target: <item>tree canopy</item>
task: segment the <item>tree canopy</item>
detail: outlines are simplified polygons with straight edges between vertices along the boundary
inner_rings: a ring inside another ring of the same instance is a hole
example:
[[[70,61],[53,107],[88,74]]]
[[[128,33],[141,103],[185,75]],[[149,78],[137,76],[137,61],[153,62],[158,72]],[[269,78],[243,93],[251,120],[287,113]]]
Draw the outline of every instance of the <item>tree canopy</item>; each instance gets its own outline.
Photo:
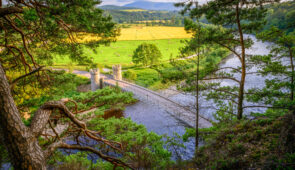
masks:
[[[89,42],[85,45],[94,47],[114,41],[119,32],[115,24],[111,21],[111,17],[105,17],[102,10],[97,8],[101,1],[97,0],[40,0],[36,1],[26,0],[8,0],[5,5],[0,1],[0,85],[0,130],[1,142],[5,143],[11,162],[15,169],[46,169],[46,162],[57,148],[75,149],[92,152],[104,159],[120,166],[129,166],[118,159],[107,156],[94,148],[77,145],[68,145],[65,141],[66,139],[57,135],[50,145],[41,146],[38,140],[44,129],[51,124],[51,115],[54,113],[59,113],[71,121],[74,129],[78,129],[82,134],[116,149],[120,150],[116,144],[103,139],[94,132],[89,130],[85,124],[76,118],[72,111],[67,108],[66,103],[71,102],[67,98],[60,101],[52,101],[46,103],[36,111],[29,126],[27,126],[22,122],[19,111],[13,97],[18,93],[12,93],[15,86],[24,86],[23,82],[30,83],[34,83],[33,80],[37,80],[36,86],[41,87],[47,85],[42,81],[50,78],[44,69],[43,65],[52,63],[53,55],[57,53],[62,54],[69,54],[71,59],[75,62],[90,63],[89,56],[84,56],[82,52],[82,45],[75,40],[83,33],[90,33],[101,38],[97,41]]]
[[[142,43],[144,44],[139,45],[135,51],[134,52],[133,57],[132,55],[132,60],[135,64],[139,64],[140,63],[144,65],[145,66],[157,64],[162,56],[161,52],[160,51],[156,45],[152,44]]]
[[[200,19],[205,16],[209,23],[216,25],[212,27],[208,27],[204,38],[202,38],[202,43],[211,44],[216,44],[229,50],[234,56],[238,58],[242,66],[238,68],[229,67],[225,69],[231,69],[233,73],[239,73],[238,79],[231,74],[224,72],[225,68],[221,68],[209,79],[225,79],[233,81],[237,83],[237,86],[233,87],[226,87],[229,93],[225,93],[224,87],[217,87],[215,83],[207,86],[218,90],[218,97],[223,96],[219,103],[223,103],[221,108],[226,106],[224,105],[235,105],[234,111],[230,110],[226,111],[237,116],[238,119],[242,119],[244,110],[245,81],[248,67],[246,61],[246,49],[250,48],[253,43],[250,37],[249,39],[243,34],[248,33],[254,33],[262,29],[262,27],[265,23],[264,17],[265,17],[267,11],[264,6],[269,3],[278,2],[277,0],[270,1],[264,0],[241,0],[225,1],[215,0],[209,1],[205,4],[201,5],[195,1],[189,0],[185,2],[177,4],[179,6],[183,6],[184,8],[182,12],[183,14],[188,13],[192,19]],[[188,30],[195,29],[193,26],[193,21],[185,23]],[[208,98],[214,98],[217,94],[212,91],[208,94]]]

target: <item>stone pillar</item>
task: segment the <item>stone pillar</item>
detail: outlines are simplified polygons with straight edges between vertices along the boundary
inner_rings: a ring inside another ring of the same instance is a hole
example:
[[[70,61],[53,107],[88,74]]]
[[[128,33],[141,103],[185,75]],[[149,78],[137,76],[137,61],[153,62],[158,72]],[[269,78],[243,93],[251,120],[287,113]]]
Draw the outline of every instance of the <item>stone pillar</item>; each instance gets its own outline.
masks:
[[[91,90],[93,91],[97,91],[95,90],[99,89],[100,85],[100,72],[98,68],[94,69],[92,69],[90,70],[91,78]]]
[[[119,63],[118,65],[114,65],[112,66],[113,74],[113,78],[116,80],[122,80],[122,73],[121,66]]]

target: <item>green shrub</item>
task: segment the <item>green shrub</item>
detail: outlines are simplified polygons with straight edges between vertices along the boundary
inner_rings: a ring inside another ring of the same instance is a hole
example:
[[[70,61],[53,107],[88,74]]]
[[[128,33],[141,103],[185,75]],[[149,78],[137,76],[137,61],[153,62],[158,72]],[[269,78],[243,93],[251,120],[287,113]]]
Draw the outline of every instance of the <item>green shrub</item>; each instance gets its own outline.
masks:
[[[127,71],[123,73],[124,78],[129,79],[127,80],[132,80],[133,81],[137,79],[137,74],[134,72],[136,71],[130,70]]]

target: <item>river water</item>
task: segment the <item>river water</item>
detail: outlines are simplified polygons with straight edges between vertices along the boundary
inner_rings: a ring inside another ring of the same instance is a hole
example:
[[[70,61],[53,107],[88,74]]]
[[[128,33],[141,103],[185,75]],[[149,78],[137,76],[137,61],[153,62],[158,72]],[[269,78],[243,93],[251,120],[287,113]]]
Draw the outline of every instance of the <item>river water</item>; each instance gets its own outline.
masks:
[[[125,116],[130,118],[138,124],[142,124],[146,127],[148,131],[152,131],[160,135],[165,134],[169,136],[174,136],[174,132],[182,136],[185,132],[185,125],[174,117],[161,108],[154,104],[149,103],[145,101],[141,101],[136,104],[127,107],[125,111]],[[184,106],[187,106],[193,110],[195,102],[195,98],[193,94],[189,93],[184,94],[176,91],[175,88],[171,87],[174,90],[166,90],[162,91],[162,94],[172,100]],[[269,53],[269,49],[266,47],[271,44],[259,41],[252,35],[244,35],[252,39],[254,43],[252,48],[246,50],[246,54],[253,55],[265,55]],[[204,96],[201,96],[200,101],[200,113],[205,117],[214,120],[213,114],[216,110],[215,105],[213,101],[207,101]],[[263,88],[265,78],[255,74],[249,74],[246,78],[245,89],[249,89],[255,87]],[[181,148],[179,150],[182,159],[189,159],[193,157],[194,151],[194,142],[195,141],[191,140],[183,144],[187,147],[185,149]],[[220,67],[234,67],[236,68],[240,66],[240,62],[238,58],[232,55],[231,55],[219,64]],[[236,86],[235,82],[231,80],[223,80],[219,82],[224,86]],[[245,113],[248,114],[251,112],[262,112],[266,109],[260,108],[253,108],[249,109],[245,109]],[[247,71],[249,72],[253,72],[257,71],[257,68],[253,67]],[[235,78],[239,79],[239,74],[234,74]],[[254,105],[251,103],[245,102],[244,105]],[[175,158],[175,152],[174,154],[174,160]],[[170,150],[173,152],[175,150]]]
[[[251,48],[246,50],[246,54],[251,55],[266,55],[271,51],[267,48],[271,43],[258,41],[253,35],[245,35],[246,38],[251,38],[254,44]],[[200,114],[209,119],[214,120],[213,114],[217,108],[213,101],[207,101],[204,96],[201,95],[200,100]],[[249,74],[246,76],[245,89],[246,90],[253,88],[261,88],[265,86],[264,82],[266,78],[256,74]],[[170,99],[183,105],[191,108],[192,110],[196,100],[194,96],[190,93],[184,94],[180,93],[170,97]],[[239,59],[235,55],[230,55],[218,65],[220,68],[227,67],[231,67],[236,68],[241,66]],[[214,80],[213,82],[217,82],[221,83],[221,86],[237,86],[236,82],[232,80]],[[244,113],[248,114],[251,112],[261,112],[265,111],[265,108],[245,108]],[[247,69],[247,73],[252,73],[257,71],[257,67],[254,67]],[[240,80],[240,74],[238,73],[233,74],[234,78]],[[251,106],[254,104],[244,101],[244,106]],[[226,72],[230,72],[227,69]],[[266,77],[270,79],[270,76]]]

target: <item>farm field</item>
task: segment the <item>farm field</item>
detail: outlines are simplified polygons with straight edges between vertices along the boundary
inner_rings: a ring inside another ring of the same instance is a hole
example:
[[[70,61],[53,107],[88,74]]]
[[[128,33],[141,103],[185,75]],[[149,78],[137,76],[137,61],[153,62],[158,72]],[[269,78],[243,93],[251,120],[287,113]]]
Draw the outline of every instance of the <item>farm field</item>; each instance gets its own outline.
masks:
[[[192,37],[191,36],[190,34],[187,34],[183,27],[150,27],[142,26],[140,27],[134,27],[123,29],[121,31],[121,35],[118,39],[119,41],[122,40],[150,40],[169,39],[188,38]]]
[[[176,39],[191,38],[191,34],[187,34],[183,27],[173,27],[157,26],[151,27],[153,26],[138,25],[137,26],[133,26],[129,28],[121,28],[121,34],[117,39],[118,41],[133,40],[151,40],[172,39]],[[81,43],[91,41],[99,39],[99,37],[96,37],[92,35],[86,34],[81,38],[77,41]]]
[[[93,59],[94,62],[97,63],[104,65],[110,66],[114,64],[121,64],[124,66],[128,66],[132,65],[132,58],[133,52],[138,46],[139,45],[145,42],[148,43],[152,43],[156,45],[157,45],[163,56],[162,61],[164,61],[169,60],[171,56],[176,57],[179,53],[179,48],[183,46],[184,45],[181,41],[184,39],[167,39],[163,40],[149,40],[143,41],[145,40],[135,41],[118,41],[114,43],[113,43],[109,46],[102,46],[97,49],[97,53],[94,53],[91,49],[87,48],[84,49],[85,54]],[[71,62],[67,56],[57,56],[54,60],[55,65],[66,65]]]

